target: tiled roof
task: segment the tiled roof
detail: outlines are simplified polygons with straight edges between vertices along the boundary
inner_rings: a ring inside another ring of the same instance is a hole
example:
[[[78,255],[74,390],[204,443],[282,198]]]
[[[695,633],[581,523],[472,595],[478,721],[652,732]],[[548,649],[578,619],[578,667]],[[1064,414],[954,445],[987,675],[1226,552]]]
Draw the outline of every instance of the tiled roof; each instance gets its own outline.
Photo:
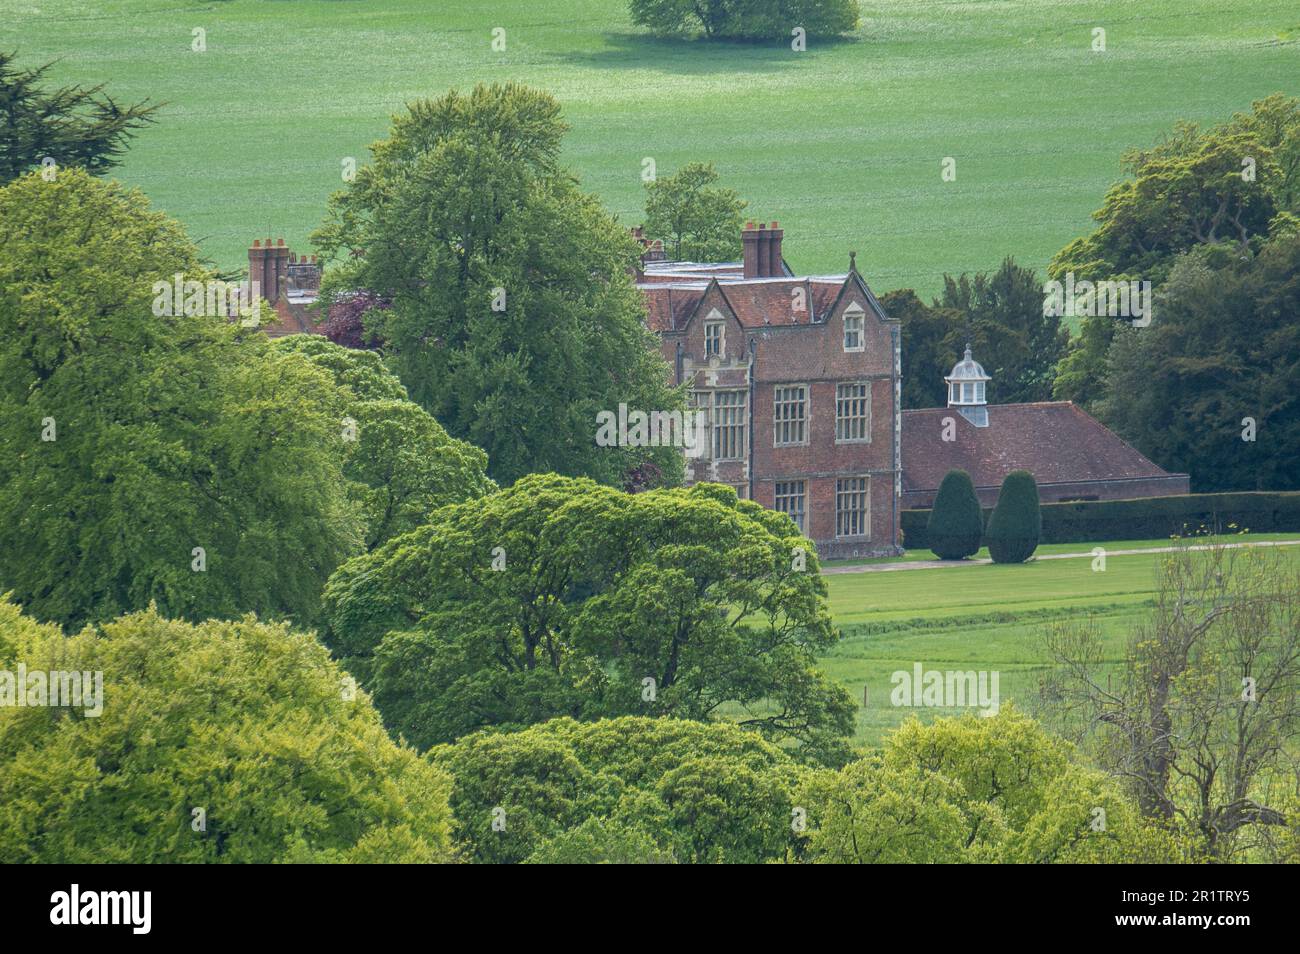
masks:
[[[802,325],[822,320],[843,286],[846,275],[808,278],[791,278],[717,279],[720,291],[732,308],[741,324],[747,327],[760,327],[776,325]],[[646,299],[649,327],[656,332],[680,330],[709,287],[710,282],[677,278],[670,283],[661,275],[653,281],[641,281],[638,285]],[[810,307],[797,312],[792,308],[797,296],[792,293],[797,287],[804,290],[803,301]]]
[[[945,474],[954,467],[968,471],[976,487],[997,487],[1010,470],[1025,469],[1041,484],[1171,476],[1070,401],[987,406],[988,427],[975,427],[953,407],[902,411],[901,453],[904,491],[926,491],[938,488]],[[956,439],[948,442],[942,440],[945,416],[955,419]]]
[[[690,284],[664,285],[648,288],[641,286],[646,301],[647,323],[651,330],[662,333],[681,327],[704,295],[707,288],[707,283]]]

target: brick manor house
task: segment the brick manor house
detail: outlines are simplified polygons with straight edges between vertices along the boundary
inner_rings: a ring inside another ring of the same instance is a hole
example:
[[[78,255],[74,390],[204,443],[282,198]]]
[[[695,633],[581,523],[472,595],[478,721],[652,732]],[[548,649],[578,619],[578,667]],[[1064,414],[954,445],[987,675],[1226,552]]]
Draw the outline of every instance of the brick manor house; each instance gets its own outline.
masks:
[[[846,274],[795,277],[782,254],[783,231],[774,223],[744,226],[741,262],[713,263],[666,262],[662,245],[633,230],[645,250],[634,278],[645,299],[648,326],[656,332],[674,384],[688,384],[691,404],[704,412],[708,433],[701,456],[687,458],[687,482],[711,481],[731,485],[740,495],[790,515],[826,559],[899,553],[899,508],[929,507],[947,470],[960,467],[971,474],[981,503],[991,507],[1007,472],[1024,468],[1035,475],[1043,502],[1140,497],[1188,493],[1188,475],[1167,473],[1070,402],[988,405],[986,398],[997,387],[969,351],[944,377],[949,389],[947,407],[904,411],[900,407],[900,325],[885,312],[851,258]],[[320,265],[267,238],[249,248],[250,273],[276,314],[263,328],[269,336],[320,332],[315,304],[321,276]]]
[[[982,504],[992,507],[1005,474],[1020,468],[1035,474],[1043,502],[1126,498],[1188,493],[1188,475],[1167,473],[1069,401],[989,406],[986,393],[995,386],[969,351],[945,377],[949,403],[943,408],[903,411],[900,406],[900,326],[882,308],[851,258],[847,274],[796,277],[782,256],[782,229],[748,223],[742,233],[742,262],[703,264],[663,261],[662,244],[634,231],[646,250],[636,280],[646,299],[649,326],[658,334],[675,383],[688,385],[694,406],[705,410],[709,433],[703,457],[687,459],[688,482],[707,480],[732,485],[739,494],[789,514],[815,543],[822,558],[898,553],[899,508],[929,507],[947,470],[959,468],[969,471]]]
[[[703,455],[687,459],[687,482],[712,481],[731,485],[742,496],[790,515],[825,557],[897,553],[901,476],[900,437],[900,327],[884,311],[851,259],[846,275],[795,277],[782,256],[783,232],[774,221],[771,226],[748,224],[742,233],[743,260],[735,263],[701,264],[662,261],[662,245],[642,239],[647,250],[636,279],[646,299],[648,324],[658,335],[675,384],[687,383],[692,405],[704,411],[709,435]]]

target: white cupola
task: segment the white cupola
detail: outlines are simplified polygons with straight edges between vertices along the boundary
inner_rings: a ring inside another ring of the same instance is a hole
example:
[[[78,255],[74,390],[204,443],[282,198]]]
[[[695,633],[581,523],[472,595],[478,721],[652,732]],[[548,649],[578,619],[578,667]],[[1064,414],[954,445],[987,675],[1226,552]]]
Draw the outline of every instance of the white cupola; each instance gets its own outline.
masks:
[[[948,407],[956,409],[975,426],[984,427],[988,425],[986,401],[986,383],[991,380],[980,364],[973,359],[971,347],[967,343],[963,359],[954,366],[949,376],[944,378],[948,388]]]

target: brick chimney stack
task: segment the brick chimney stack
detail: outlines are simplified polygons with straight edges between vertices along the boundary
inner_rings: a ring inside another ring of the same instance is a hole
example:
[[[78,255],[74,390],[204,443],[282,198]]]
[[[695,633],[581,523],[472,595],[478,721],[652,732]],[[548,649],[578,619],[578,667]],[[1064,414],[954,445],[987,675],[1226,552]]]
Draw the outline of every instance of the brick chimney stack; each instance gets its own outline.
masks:
[[[743,274],[744,278],[779,277],[784,274],[782,259],[782,244],[783,232],[774,220],[770,229],[763,222],[756,225],[751,221],[746,224],[742,232],[743,264]]]
[[[767,274],[771,277],[782,277],[784,273],[782,250],[783,230],[778,227],[778,223],[774,219],[767,233],[768,255],[769,268]]]
[[[261,240],[255,239],[248,251],[249,263],[249,280],[259,286],[261,296],[273,302],[275,297],[272,293],[272,286],[274,275],[274,270],[272,261],[273,251],[271,240],[267,239],[264,247]]]
[[[760,236],[761,226],[756,227],[754,221],[748,221],[742,231],[743,263],[743,277],[747,279],[760,276],[758,253],[759,245],[762,240]]]
[[[314,256],[296,256],[282,239],[268,238],[264,240],[255,239],[248,251],[249,261],[249,281],[258,283],[261,297],[273,304],[292,289],[314,289],[320,286],[321,267]]]

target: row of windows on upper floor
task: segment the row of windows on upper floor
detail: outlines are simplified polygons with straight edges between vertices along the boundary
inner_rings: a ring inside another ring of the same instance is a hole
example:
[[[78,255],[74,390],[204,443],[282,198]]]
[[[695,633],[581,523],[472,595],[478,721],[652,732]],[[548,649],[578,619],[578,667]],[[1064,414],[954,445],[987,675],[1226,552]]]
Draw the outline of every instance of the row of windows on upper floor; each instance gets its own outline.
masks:
[[[742,390],[690,391],[690,407],[705,412],[705,424],[709,431],[709,456],[715,460],[743,459],[746,455],[748,423],[747,391]],[[810,389],[806,384],[776,385],[773,395],[773,447],[805,445],[809,443]],[[871,438],[871,395],[869,382],[837,383],[835,405],[835,443],[869,443]]]

